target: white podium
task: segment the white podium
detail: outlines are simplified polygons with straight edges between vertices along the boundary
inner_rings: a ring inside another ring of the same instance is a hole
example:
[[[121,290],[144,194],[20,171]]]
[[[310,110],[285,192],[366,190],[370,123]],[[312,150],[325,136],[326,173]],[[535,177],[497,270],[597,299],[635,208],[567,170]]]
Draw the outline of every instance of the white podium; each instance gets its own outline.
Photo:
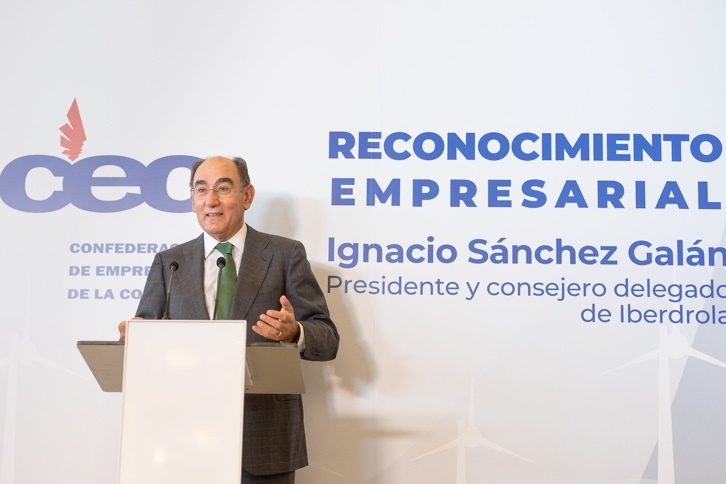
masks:
[[[118,484],[240,484],[241,478],[242,438],[245,393],[305,393],[297,346],[274,343],[246,346],[246,321],[128,320],[126,332],[126,343],[79,341],[77,346],[104,391],[123,391],[121,440]]]
[[[154,321],[132,320],[127,323],[123,379],[123,396],[119,484],[239,484],[241,480],[242,434],[243,422],[246,336],[246,326],[244,321]]]

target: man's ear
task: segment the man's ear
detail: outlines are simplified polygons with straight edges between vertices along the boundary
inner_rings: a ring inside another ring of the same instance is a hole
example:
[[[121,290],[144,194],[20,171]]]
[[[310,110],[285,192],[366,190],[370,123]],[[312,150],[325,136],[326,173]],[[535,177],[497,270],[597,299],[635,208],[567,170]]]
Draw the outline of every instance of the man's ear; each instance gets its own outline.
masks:
[[[250,184],[245,190],[244,197],[244,208],[245,210],[249,209],[253,201],[255,194],[255,190],[254,186]]]

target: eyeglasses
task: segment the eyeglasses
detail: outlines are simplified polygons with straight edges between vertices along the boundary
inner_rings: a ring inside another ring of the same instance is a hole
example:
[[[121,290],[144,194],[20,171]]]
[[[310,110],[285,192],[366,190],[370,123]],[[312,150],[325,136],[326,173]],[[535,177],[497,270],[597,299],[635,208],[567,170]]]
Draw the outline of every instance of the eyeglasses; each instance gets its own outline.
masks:
[[[212,188],[204,186],[200,186],[192,188],[191,192],[194,197],[202,199],[207,198],[212,191],[216,193],[219,198],[226,198],[231,196],[235,191],[235,187],[232,185],[221,185],[216,188]],[[240,186],[239,188],[243,189],[244,187]]]

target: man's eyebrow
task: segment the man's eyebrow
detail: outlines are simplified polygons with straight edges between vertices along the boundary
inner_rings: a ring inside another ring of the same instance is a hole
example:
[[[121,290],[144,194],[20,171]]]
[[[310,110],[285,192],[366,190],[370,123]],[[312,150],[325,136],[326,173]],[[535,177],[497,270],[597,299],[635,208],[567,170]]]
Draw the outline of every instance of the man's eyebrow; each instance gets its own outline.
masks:
[[[217,185],[221,183],[227,183],[234,184],[233,180],[230,178],[225,177],[223,178],[218,178],[215,184]],[[195,186],[204,185],[208,185],[208,183],[204,180],[196,180],[194,184]]]

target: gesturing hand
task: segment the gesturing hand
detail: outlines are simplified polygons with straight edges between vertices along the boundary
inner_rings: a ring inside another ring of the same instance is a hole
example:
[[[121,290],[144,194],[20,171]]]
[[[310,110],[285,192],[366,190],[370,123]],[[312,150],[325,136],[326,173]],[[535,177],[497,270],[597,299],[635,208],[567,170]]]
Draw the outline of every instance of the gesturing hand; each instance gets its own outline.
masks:
[[[281,307],[281,311],[269,310],[264,314],[260,314],[260,319],[252,329],[258,334],[270,340],[282,342],[294,342],[298,339],[300,331],[299,326],[295,318],[294,309],[284,294],[280,299]]]

